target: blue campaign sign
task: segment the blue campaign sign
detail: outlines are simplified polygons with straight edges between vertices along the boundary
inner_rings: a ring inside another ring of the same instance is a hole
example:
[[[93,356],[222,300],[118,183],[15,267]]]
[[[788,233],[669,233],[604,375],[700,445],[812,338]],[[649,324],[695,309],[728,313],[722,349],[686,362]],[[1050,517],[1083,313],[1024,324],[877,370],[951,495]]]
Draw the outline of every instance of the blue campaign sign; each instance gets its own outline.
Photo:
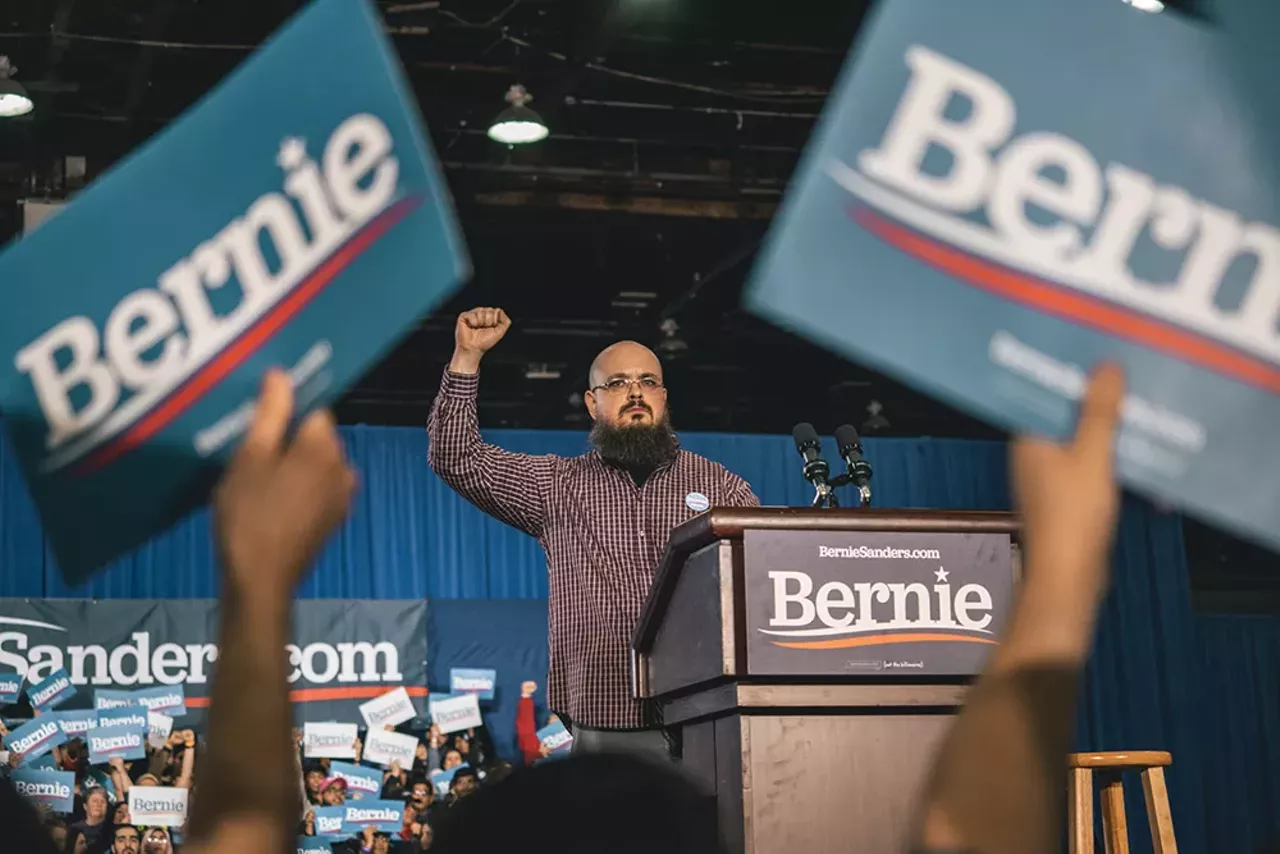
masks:
[[[137,690],[133,692],[134,701],[149,711],[173,717],[183,716],[187,713],[184,690],[182,684],[168,686],[159,686],[151,688]]]
[[[346,782],[348,789],[348,796],[354,798],[365,798],[369,796],[375,796],[381,792],[383,774],[381,770],[344,762],[332,761],[329,766],[331,776],[343,778]]]
[[[136,692],[128,690],[110,689],[95,689],[94,694],[94,708],[100,710],[113,710],[128,707],[134,707],[139,705],[135,696]]]
[[[41,717],[53,719],[58,725],[65,736],[69,739],[83,736],[98,725],[99,711],[91,709],[71,710],[52,713]]]
[[[299,415],[332,402],[471,273],[447,191],[409,88],[373,4],[365,0],[314,0],[195,107],[78,196],[66,209],[0,255],[0,281],[40,285],[11,291],[16,304],[0,308],[0,407],[63,573],[74,581],[171,524],[204,500],[250,419],[261,377],[272,366],[284,367],[294,380]]]
[[[344,807],[340,806],[332,807],[312,807],[315,817],[315,835],[319,837],[332,838],[345,838],[342,831],[345,813]]]
[[[28,698],[33,708],[42,711],[52,710],[75,695],[76,691],[65,669],[58,669],[43,680],[28,687]]]
[[[438,796],[444,796],[448,794],[450,790],[452,779],[460,768],[468,766],[460,765],[448,770],[434,770],[429,776],[429,780],[435,789]]]
[[[104,765],[114,758],[129,760],[144,758],[147,729],[145,723],[141,728],[133,726],[119,726],[99,727],[89,732],[86,739],[89,750],[89,762],[93,765]]]
[[[487,700],[493,700],[496,683],[496,670],[490,669],[458,668],[450,668],[451,693],[455,694],[472,693],[477,695],[478,699]]]
[[[17,702],[22,689],[24,679],[23,675],[15,671],[7,670],[0,673],[0,705],[12,704]]]
[[[47,719],[41,716],[11,730],[4,740],[5,749],[11,753],[22,754],[24,765],[47,753],[54,747],[63,744],[68,739],[54,719]]]
[[[1147,15],[1114,0],[1079,0],[1067,4],[997,0],[951,3],[886,0],[867,25],[834,92],[772,230],[746,294],[749,307],[767,318],[1009,429],[1062,437],[1070,432],[1089,371],[1102,360],[1119,361],[1129,379],[1117,468],[1125,484],[1251,536],[1280,545],[1280,460],[1273,453],[1280,412],[1280,180],[1274,165],[1280,134],[1280,111],[1268,87],[1280,65],[1273,46],[1257,35],[1280,26],[1280,6],[1232,0],[1215,3],[1214,27],[1173,14]]]
[[[360,836],[365,827],[373,826],[378,832],[397,833],[402,829],[404,809],[404,801],[380,800],[367,799],[353,804],[349,803],[345,805],[343,833],[352,836]]]
[[[101,710],[97,712],[97,727],[107,728],[124,727],[149,731],[150,720],[146,709],[141,706],[129,706],[108,710]]]
[[[34,803],[48,806],[52,812],[66,814],[72,813],[74,808],[75,776],[74,772],[67,772],[19,768],[12,772],[11,778],[19,795]]]
[[[44,755],[26,760],[22,762],[20,767],[31,770],[35,770],[54,771],[58,770],[58,765],[52,753],[45,753]]]
[[[326,838],[299,836],[296,843],[296,854],[332,854],[332,845]]]
[[[571,734],[559,720],[536,732],[536,737],[540,746],[547,749],[549,754],[566,754],[572,749],[573,738]]]

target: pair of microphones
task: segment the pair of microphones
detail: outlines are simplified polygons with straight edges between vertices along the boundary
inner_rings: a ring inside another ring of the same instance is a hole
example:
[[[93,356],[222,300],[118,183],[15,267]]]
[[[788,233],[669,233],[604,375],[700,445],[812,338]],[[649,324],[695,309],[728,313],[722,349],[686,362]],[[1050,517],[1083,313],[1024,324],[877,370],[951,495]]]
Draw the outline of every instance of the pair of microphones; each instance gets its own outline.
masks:
[[[839,454],[846,464],[845,472],[832,478],[829,464],[822,458],[821,439],[812,424],[806,422],[798,424],[793,428],[792,435],[797,450],[804,460],[803,475],[815,488],[814,507],[839,507],[839,502],[835,489],[848,484],[854,485],[858,491],[860,506],[869,506],[871,499],[870,482],[872,478],[872,470],[868,461],[863,458],[860,438],[855,428],[848,424],[842,425],[835,430],[834,436]]]

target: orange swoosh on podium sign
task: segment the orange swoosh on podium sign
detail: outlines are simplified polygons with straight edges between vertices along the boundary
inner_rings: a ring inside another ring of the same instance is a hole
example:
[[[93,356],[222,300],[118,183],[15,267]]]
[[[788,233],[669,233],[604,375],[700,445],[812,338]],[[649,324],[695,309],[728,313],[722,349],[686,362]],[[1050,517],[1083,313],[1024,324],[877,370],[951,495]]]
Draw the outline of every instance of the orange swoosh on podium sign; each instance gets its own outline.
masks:
[[[295,703],[355,699],[372,699],[395,689],[396,686],[348,686],[346,687],[302,689],[291,690],[289,700]],[[186,707],[205,708],[209,706],[210,697],[187,697]],[[427,697],[429,693],[427,688],[416,686],[406,686],[405,689],[410,697]]]
[[[959,642],[998,645],[996,640],[962,635],[943,633],[912,633],[898,635],[863,637],[855,637],[818,641],[789,642],[771,641],[776,646],[798,649],[835,649],[907,643],[938,642]]]

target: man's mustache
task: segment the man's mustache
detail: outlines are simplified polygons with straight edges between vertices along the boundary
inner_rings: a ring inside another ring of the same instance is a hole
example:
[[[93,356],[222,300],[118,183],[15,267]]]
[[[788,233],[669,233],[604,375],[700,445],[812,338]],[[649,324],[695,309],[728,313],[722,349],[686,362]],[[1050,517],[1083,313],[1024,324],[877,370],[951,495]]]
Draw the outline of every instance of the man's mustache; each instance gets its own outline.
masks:
[[[636,409],[640,409],[652,415],[652,409],[646,404],[642,402],[633,402],[626,405],[620,410],[620,414],[625,414],[630,411]]]

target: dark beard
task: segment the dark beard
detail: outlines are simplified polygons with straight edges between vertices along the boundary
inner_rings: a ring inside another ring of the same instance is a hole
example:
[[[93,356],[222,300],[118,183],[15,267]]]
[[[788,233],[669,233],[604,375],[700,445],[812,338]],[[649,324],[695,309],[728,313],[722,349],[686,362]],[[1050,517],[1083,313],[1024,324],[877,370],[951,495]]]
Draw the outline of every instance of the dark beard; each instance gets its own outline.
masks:
[[[589,437],[589,442],[607,461],[629,470],[651,471],[675,458],[678,448],[678,441],[668,419],[664,417],[662,421],[650,425],[636,424],[625,426],[614,426],[598,421],[594,424]]]

